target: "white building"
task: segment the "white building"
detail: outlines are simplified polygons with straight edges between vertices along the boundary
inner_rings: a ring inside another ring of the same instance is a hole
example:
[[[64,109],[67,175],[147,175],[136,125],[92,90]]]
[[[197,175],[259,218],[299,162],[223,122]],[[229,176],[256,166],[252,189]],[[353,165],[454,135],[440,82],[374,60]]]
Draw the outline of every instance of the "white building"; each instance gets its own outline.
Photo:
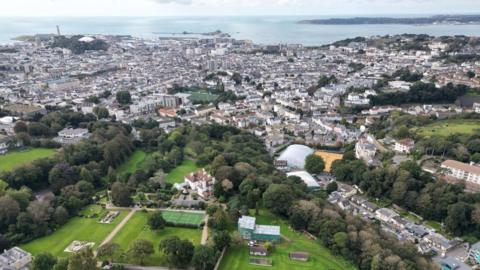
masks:
[[[394,150],[401,153],[405,153],[407,154],[411,153],[412,150],[414,146],[414,141],[410,139],[405,139],[397,141],[396,141],[394,146]]]
[[[77,129],[70,128],[66,128],[58,132],[58,136],[54,138],[54,142],[55,141],[61,144],[73,144],[85,139],[89,138],[90,134],[88,130],[88,129],[77,128]]]
[[[361,159],[367,163],[368,164],[369,164],[373,163],[377,148],[376,148],[375,144],[371,142],[368,138],[360,138],[356,144],[355,147],[355,155],[357,159]]]
[[[0,269],[3,270],[29,270],[28,265],[32,262],[32,258],[31,254],[17,247],[14,247],[9,250],[5,250],[1,255],[0,253]]]
[[[473,165],[453,160],[446,160],[441,164],[441,168],[446,169],[446,175],[462,180],[464,180],[471,183],[480,185],[480,167]]]
[[[203,198],[207,199],[212,195],[213,191],[213,186],[215,183],[215,178],[205,171],[205,169],[201,169],[196,172],[188,174],[184,179],[186,184],[194,191]]]

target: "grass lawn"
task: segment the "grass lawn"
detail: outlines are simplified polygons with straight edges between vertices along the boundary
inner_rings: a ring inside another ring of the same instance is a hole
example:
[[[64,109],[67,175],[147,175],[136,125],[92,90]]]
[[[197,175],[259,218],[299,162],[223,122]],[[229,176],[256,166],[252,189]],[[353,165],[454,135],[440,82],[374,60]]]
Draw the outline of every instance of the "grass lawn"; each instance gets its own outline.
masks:
[[[78,217],[72,218],[68,223],[57,230],[50,235],[40,238],[21,246],[21,248],[35,255],[47,251],[51,253],[55,256],[64,257],[68,256],[70,254],[63,251],[73,240],[95,242],[94,250],[102,242],[119,222],[126,216],[127,212],[121,212],[119,216],[110,224],[104,224],[98,223],[99,219],[108,211],[95,206],[91,206],[82,211],[83,215],[97,213],[98,217],[94,218]]]
[[[471,120],[457,119],[455,120],[439,121],[435,123],[419,128],[415,129],[420,135],[429,136],[437,135],[440,136],[446,136],[457,133],[464,134],[469,134],[473,133],[476,129],[480,129],[480,121],[476,120]]]
[[[203,221],[205,217],[205,214],[201,213],[184,212],[172,211],[162,211],[162,215],[165,220],[165,221],[180,224],[187,224],[200,225]]]
[[[125,173],[134,173],[136,170],[141,169],[142,162],[144,161],[148,154],[143,151],[139,150],[136,150],[132,155],[128,161],[127,161],[119,167],[118,166],[117,173],[119,175],[121,175]]]
[[[311,240],[302,234],[291,230],[286,221],[274,216],[263,210],[257,218],[257,224],[273,225],[277,225],[281,226],[281,235],[289,240],[284,239],[276,245],[273,252],[265,258],[272,260],[273,264],[272,267],[258,266],[249,264],[249,251],[247,246],[233,248],[229,248],[222,261],[220,267],[221,270],[260,270],[264,269],[287,270],[340,270],[357,269],[343,258],[332,255],[328,249],[324,247],[317,241]],[[293,251],[310,252],[310,257],[307,262],[291,261],[288,257],[289,252],[295,252]]]
[[[130,244],[137,239],[145,239],[151,241],[154,246],[155,252],[153,255],[146,259],[146,264],[152,266],[167,265],[165,256],[159,251],[159,245],[162,240],[170,236],[175,236],[192,241],[194,245],[200,245],[202,230],[200,229],[195,229],[172,227],[167,227],[159,232],[151,231],[147,225],[148,217],[148,213],[143,213],[137,212],[116,236],[112,241],[119,244],[125,252],[128,250]]]
[[[438,232],[440,233],[442,230],[441,223],[440,223],[436,221],[429,220],[425,222],[425,224],[434,229]]]
[[[218,95],[207,93],[209,92],[202,90],[198,90],[200,91],[193,91],[188,93],[192,95],[190,95],[189,100],[193,102],[213,102],[218,99]]]
[[[183,183],[185,175],[186,175],[197,170],[198,168],[193,160],[184,160],[182,164],[171,171],[166,177],[166,182],[172,184],[179,183]]]
[[[29,163],[35,160],[45,158],[52,156],[56,153],[56,149],[37,148],[31,149],[24,151],[11,151],[4,155],[0,155],[0,172],[5,171],[9,171],[13,169]]]

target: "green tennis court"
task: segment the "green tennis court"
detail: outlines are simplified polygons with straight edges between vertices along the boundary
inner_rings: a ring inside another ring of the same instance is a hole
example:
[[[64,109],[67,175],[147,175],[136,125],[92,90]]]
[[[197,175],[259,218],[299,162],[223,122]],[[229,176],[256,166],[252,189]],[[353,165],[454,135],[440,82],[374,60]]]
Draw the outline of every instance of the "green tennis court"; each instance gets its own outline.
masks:
[[[187,212],[181,211],[162,211],[163,218],[169,223],[171,223],[175,225],[197,225],[197,226],[201,225],[204,219],[205,215],[204,213]]]

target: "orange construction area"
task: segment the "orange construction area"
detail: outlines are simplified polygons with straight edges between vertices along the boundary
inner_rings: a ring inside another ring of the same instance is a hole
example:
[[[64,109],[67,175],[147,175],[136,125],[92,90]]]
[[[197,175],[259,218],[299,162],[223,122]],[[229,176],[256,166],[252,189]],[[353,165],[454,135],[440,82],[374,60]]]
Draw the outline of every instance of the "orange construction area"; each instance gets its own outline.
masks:
[[[324,151],[317,151],[316,150],[315,155],[322,157],[325,162],[325,171],[327,172],[331,172],[331,168],[332,164],[334,161],[339,160],[343,158],[343,154],[337,153],[328,152]]]

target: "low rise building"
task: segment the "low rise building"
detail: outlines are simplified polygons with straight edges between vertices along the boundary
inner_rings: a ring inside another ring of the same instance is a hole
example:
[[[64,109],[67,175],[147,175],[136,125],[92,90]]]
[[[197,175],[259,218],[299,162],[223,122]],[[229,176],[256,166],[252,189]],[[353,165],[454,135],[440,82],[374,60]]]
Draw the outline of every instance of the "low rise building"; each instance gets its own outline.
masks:
[[[394,150],[398,152],[407,154],[411,153],[412,150],[414,146],[414,141],[410,139],[404,139],[402,140],[396,141],[394,146]]]
[[[54,141],[58,142],[58,143],[66,145],[67,144],[74,144],[79,142],[80,140],[89,138],[90,134],[88,130],[88,129],[77,128],[77,129],[70,128],[66,128],[58,132],[58,136],[54,138]]]
[[[441,168],[445,169],[445,174],[456,179],[460,180],[464,180],[468,184],[476,185],[480,186],[480,167],[472,164],[463,163],[458,161],[452,160],[446,160],[441,164]]]
[[[256,224],[256,218],[249,216],[242,216],[238,221],[238,230],[240,234],[243,238],[247,240],[260,241],[265,241],[276,242],[280,240],[280,226],[260,225]]]
[[[23,250],[18,247],[13,247],[12,249],[6,250],[1,254],[0,255],[0,269],[3,270],[28,270],[29,268],[30,263],[32,262],[32,258],[31,254]]]

